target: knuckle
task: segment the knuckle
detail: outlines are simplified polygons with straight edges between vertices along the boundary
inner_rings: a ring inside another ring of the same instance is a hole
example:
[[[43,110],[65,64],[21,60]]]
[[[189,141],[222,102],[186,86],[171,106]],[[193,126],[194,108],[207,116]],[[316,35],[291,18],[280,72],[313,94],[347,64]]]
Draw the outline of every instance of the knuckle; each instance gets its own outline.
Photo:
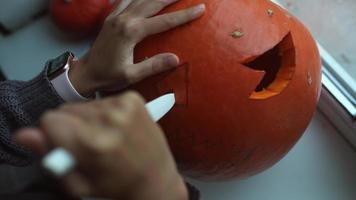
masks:
[[[179,25],[186,23],[192,20],[194,16],[194,14],[195,13],[191,12],[191,10],[186,10],[182,12],[180,17],[177,17],[176,24]]]
[[[142,110],[144,110],[145,101],[144,100],[142,96],[138,93],[134,91],[129,91],[118,97],[116,97],[111,100],[113,106],[113,104],[118,105],[115,107],[120,107],[120,111],[114,113],[111,111],[106,112],[103,120],[112,124],[119,124],[122,126],[129,126],[134,122],[137,117],[138,116],[142,114]]]
[[[112,134],[108,133],[107,135],[101,135],[100,137],[96,137],[94,142],[86,147],[88,152],[89,152],[93,155],[95,155],[101,157],[108,157],[106,156],[111,155],[115,154],[117,156],[121,149],[124,145],[124,138],[122,134],[116,134],[118,133]]]
[[[114,151],[117,147],[118,146],[122,145],[122,134],[116,130],[119,130],[117,129],[109,128],[106,126],[104,126],[100,128],[94,127],[93,126],[91,130],[88,130],[88,132],[93,131],[94,135],[93,133],[90,137],[82,137],[77,140],[77,145],[82,149],[89,153],[90,155],[95,156],[107,155]]]
[[[151,69],[151,74],[156,74],[160,72],[160,70],[159,69],[165,66],[166,64],[167,66],[167,61],[166,56],[160,55],[156,57],[151,61],[153,62],[149,65],[150,71]]]
[[[135,106],[139,106],[144,105],[144,100],[143,98],[138,92],[134,91],[130,91],[124,94],[125,99],[133,105]]]
[[[112,111],[114,110],[106,110],[105,112],[100,115],[102,115],[101,117],[105,124],[115,125],[116,124],[121,120],[119,115],[115,114],[117,113]]]
[[[171,29],[175,27],[177,25],[175,25],[177,20],[176,19],[176,18],[171,15],[166,15],[168,16],[164,18],[162,22],[165,24],[163,25],[169,29]]]
[[[125,37],[129,38],[133,37],[135,33],[135,29],[134,25],[128,22],[124,22],[126,23],[123,23],[120,29],[121,34]]]
[[[108,142],[107,136],[101,136],[103,137],[98,137],[95,142],[89,144],[84,144],[83,146],[85,145],[85,148],[88,153],[89,151],[91,155],[96,156],[108,155],[109,154],[113,151],[114,147],[113,145],[109,145],[111,144],[109,140]]]
[[[196,15],[194,9],[188,9],[184,11],[183,14],[183,20],[186,21],[192,20],[192,19],[196,17]]]
[[[116,20],[112,22],[113,26],[115,27],[118,32],[119,35],[126,38],[134,38],[138,37],[141,32],[140,26],[138,25],[137,20],[130,19],[129,17],[125,16],[121,16],[116,19]]]
[[[130,112],[128,112],[123,115],[122,116],[118,122],[117,120],[117,125],[120,126],[121,129],[126,131],[132,129],[132,128],[134,125],[135,121],[133,116],[135,116]]]
[[[112,137],[109,137],[105,138],[99,139],[97,143],[96,144],[95,151],[100,155],[109,155],[119,150],[120,148],[117,147],[123,146],[121,144],[117,142],[119,140],[114,140],[114,138]]]
[[[135,69],[130,68],[126,70],[125,70],[124,74],[125,74],[124,76],[126,80],[127,80],[129,84],[133,84],[137,82],[138,80],[139,82],[139,75],[140,77],[139,73],[141,73]]]
[[[127,92],[124,97],[125,101],[125,105],[127,112],[127,118],[130,118],[131,121],[133,117],[134,119],[136,115],[141,113],[142,109],[144,106],[144,100],[142,96],[139,93],[132,91],[128,92]]]

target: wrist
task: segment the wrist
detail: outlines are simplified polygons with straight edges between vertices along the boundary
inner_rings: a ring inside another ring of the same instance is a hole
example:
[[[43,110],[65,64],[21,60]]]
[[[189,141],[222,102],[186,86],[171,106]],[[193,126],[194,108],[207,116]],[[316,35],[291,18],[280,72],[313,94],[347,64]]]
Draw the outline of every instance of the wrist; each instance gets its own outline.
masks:
[[[95,87],[95,83],[90,77],[86,68],[85,64],[80,60],[71,60],[68,75],[69,79],[73,86],[79,94],[86,97],[93,96],[96,91],[97,91],[97,87]]]

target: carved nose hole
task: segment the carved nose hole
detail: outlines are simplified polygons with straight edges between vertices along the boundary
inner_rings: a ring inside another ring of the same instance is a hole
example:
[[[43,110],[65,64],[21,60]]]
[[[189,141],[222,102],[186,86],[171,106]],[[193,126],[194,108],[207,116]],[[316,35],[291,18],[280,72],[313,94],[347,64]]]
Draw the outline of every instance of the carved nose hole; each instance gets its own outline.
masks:
[[[260,56],[249,62],[244,64],[247,67],[260,71],[264,71],[265,75],[261,81],[257,86],[255,90],[250,97],[252,99],[266,99],[275,96],[279,94],[287,87],[289,83],[292,79],[295,71],[296,63],[295,59],[296,55],[295,48],[292,36],[289,32],[285,38],[273,48]]]
[[[162,80],[161,80],[157,86],[159,92],[162,94],[173,92],[175,93],[176,101],[176,106],[180,106],[185,107],[188,105],[188,93],[189,81],[188,77],[189,71],[189,65],[188,63],[184,63],[184,64],[173,71],[166,74]]]

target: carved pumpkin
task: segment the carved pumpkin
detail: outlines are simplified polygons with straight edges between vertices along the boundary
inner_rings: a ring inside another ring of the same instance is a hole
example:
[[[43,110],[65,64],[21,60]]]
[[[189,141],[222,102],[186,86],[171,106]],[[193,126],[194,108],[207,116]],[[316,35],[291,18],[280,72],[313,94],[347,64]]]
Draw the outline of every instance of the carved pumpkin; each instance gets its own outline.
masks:
[[[107,10],[112,7],[109,0],[52,0],[50,4],[50,11],[52,18],[57,26],[64,30],[73,32],[77,32],[86,33],[94,30],[100,26],[102,22],[103,18],[105,18],[104,13],[108,14]]]
[[[135,51],[135,57],[137,62],[161,52],[175,52],[181,59],[182,66],[173,71],[150,78],[134,86],[148,101],[159,96],[174,91],[177,101],[173,109],[160,123],[164,130],[173,153],[181,171],[186,175],[203,180],[225,180],[235,178],[244,178],[260,172],[270,167],[282,158],[289,151],[302,135],[312,118],[319,97],[321,85],[321,65],[316,43],[306,28],[294,17],[278,6],[267,0],[235,0],[231,1],[213,0],[183,0],[163,11],[170,12],[203,2],[208,6],[205,15],[200,19],[189,24],[168,32],[150,37],[138,45]]]

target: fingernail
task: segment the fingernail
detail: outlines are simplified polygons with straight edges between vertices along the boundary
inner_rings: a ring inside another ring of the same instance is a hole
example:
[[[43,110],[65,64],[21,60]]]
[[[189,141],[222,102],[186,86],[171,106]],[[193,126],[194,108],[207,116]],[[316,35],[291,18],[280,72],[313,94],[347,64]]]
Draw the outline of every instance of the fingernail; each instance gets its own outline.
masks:
[[[171,55],[172,56],[167,56],[165,59],[165,61],[166,65],[171,67],[175,67],[179,65],[179,61],[178,57]]]
[[[196,15],[201,14],[204,12],[206,7],[205,8],[205,4],[200,4],[195,7],[194,12]]]

